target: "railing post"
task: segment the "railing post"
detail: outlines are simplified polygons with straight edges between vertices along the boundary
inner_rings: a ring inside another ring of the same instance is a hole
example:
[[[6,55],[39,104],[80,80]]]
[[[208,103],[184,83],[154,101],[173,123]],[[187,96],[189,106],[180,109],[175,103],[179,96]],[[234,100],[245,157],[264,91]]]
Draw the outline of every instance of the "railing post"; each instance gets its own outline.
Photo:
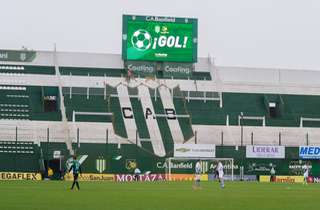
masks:
[[[254,135],[252,131],[251,134],[251,145],[254,145],[254,138],[253,140]]]
[[[280,131],[279,133],[279,146],[281,146],[282,142],[281,143],[282,139],[282,135]]]
[[[221,133],[221,146],[224,146],[224,134],[222,130]]]
[[[193,132],[195,133],[195,144],[197,144],[197,131]]]
[[[77,151],[78,153],[78,149],[80,148],[80,132],[78,127],[77,130]]]
[[[46,160],[50,159],[49,158],[49,143],[50,139],[49,134],[49,128],[47,128],[47,138],[46,153]]]
[[[241,146],[243,146],[243,112],[241,112],[240,125],[240,129],[241,133],[240,136],[241,134],[240,139],[241,137],[240,142]]]

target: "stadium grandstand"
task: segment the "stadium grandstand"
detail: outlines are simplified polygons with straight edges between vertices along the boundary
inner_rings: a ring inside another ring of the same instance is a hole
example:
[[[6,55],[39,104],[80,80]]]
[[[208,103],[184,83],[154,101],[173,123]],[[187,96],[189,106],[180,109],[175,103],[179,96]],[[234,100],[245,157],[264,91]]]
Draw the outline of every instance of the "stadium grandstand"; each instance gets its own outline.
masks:
[[[32,61],[24,62],[0,61],[0,119],[0,156],[2,160],[0,164],[1,171],[41,171],[49,164],[61,168],[62,162],[73,154],[89,156],[83,164],[84,170],[91,173],[99,171],[96,163],[99,158],[107,159],[105,173],[130,173],[130,164],[126,163],[133,158],[141,167],[153,171],[161,171],[158,162],[173,156],[174,144],[216,144],[216,157],[236,158],[244,153],[246,145],[279,145],[287,147],[286,157],[297,160],[299,146],[308,145],[318,145],[320,120],[320,91],[319,72],[306,70],[249,68],[216,66],[212,57],[198,58],[191,73],[184,77],[172,75],[169,77],[159,70],[153,76],[134,73],[128,77],[128,69],[120,55],[108,54],[44,51],[37,51]],[[32,52],[24,51],[16,51],[22,54]],[[129,167],[119,167],[125,165]]]

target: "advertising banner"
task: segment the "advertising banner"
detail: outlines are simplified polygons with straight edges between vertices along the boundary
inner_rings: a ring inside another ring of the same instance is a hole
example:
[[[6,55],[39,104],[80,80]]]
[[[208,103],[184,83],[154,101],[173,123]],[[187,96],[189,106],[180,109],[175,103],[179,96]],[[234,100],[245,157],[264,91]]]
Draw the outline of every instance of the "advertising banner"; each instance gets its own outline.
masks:
[[[315,177],[309,176],[307,180],[308,183],[320,183],[320,177]]]
[[[116,174],[115,177],[115,181],[118,182],[127,182],[136,181],[147,182],[162,181],[166,180],[166,178],[165,174],[145,174],[137,175],[135,178],[135,175],[131,174]]]
[[[284,183],[303,183],[303,176],[276,176],[275,182]],[[270,182],[270,176],[260,176],[259,179],[260,182]]]
[[[124,15],[123,18],[122,54],[124,60],[133,60],[156,61],[185,62],[196,62],[197,58],[197,19],[187,18],[161,17],[149,16]]]
[[[173,174],[169,175],[170,182],[171,181],[194,181],[195,175],[193,174]],[[207,174],[204,174],[200,175],[200,180],[203,181],[208,181],[209,179],[209,178]]]
[[[100,174],[88,173],[84,173],[80,175],[78,179],[81,181],[114,181],[114,175],[112,174]],[[71,173],[69,173],[65,175],[64,178],[66,181],[73,181],[73,174]]]
[[[193,64],[189,63],[180,63],[167,62],[163,63],[163,76],[167,78],[176,77],[182,78],[186,78],[191,77],[193,69]]]
[[[0,172],[0,180],[42,180],[42,177],[40,173],[28,173],[12,172]]]
[[[133,72],[134,76],[138,75],[145,76],[155,76],[156,72],[156,67],[154,62],[138,61],[127,61],[126,63],[126,67],[129,71],[129,69]]]
[[[299,149],[299,158],[302,159],[320,159],[320,146],[300,146]]]
[[[234,175],[233,177],[233,181],[257,181],[257,176],[255,175],[244,175],[242,176],[238,175]],[[214,174],[209,174],[208,177],[210,181],[213,180],[218,180],[218,176],[217,178]],[[232,176],[230,175],[225,175],[224,178],[225,181],[230,181],[232,180]]]
[[[174,157],[191,157],[195,158],[198,157],[207,158],[211,158],[215,157],[216,148],[215,145],[211,144],[174,144]]]
[[[293,160],[289,162],[289,175],[302,175],[304,172],[304,167],[308,167],[310,172],[312,169],[312,165],[308,165],[306,160]]]
[[[36,52],[34,51],[26,51],[8,50],[0,50],[0,61],[17,62],[32,62],[35,58],[36,56]]]
[[[247,145],[246,148],[246,157],[249,158],[263,158],[280,159],[284,159],[285,157],[285,147],[283,146],[261,146]]]

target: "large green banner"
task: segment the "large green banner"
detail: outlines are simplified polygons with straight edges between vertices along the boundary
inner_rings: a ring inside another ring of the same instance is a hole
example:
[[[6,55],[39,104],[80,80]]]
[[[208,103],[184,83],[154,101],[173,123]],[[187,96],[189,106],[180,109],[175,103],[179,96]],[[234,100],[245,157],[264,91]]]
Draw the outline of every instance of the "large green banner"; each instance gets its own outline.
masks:
[[[144,16],[135,16],[123,15],[123,41],[122,54],[124,60],[136,60],[153,61],[188,62],[196,62],[197,58],[197,19],[179,18]]]
[[[35,58],[36,56],[36,52],[34,51],[28,51],[22,50],[24,51],[8,50],[0,50],[0,61],[18,62],[32,62]]]

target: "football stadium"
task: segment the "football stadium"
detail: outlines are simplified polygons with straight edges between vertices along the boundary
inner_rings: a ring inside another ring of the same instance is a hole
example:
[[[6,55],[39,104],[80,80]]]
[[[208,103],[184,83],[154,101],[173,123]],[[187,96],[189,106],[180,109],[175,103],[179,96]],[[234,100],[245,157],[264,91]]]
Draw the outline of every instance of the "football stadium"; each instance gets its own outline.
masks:
[[[157,16],[122,14],[122,38],[117,45],[122,46],[122,54],[70,52],[56,50],[0,49],[0,193],[1,197],[0,208],[4,210],[37,209],[45,210],[60,209],[108,209],[113,210],[146,209],[155,210],[232,209],[261,210],[318,209],[317,198],[320,192],[320,123],[320,71],[270,68],[237,67],[216,65],[212,56],[198,57],[198,19],[193,17]]]

